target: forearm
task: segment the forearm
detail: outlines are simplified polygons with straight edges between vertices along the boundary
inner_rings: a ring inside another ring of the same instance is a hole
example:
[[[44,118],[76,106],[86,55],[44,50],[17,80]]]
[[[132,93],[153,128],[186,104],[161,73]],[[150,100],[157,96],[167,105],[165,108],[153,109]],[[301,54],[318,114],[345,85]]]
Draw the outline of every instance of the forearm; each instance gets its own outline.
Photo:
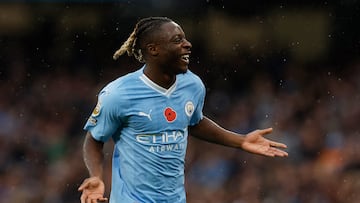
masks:
[[[90,132],[87,132],[83,147],[83,157],[84,161],[89,173],[90,177],[92,177],[96,176],[101,178],[102,180],[103,170],[103,162],[104,158],[103,153],[103,143],[96,140],[91,136]]]
[[[241,135],[230,131],[223,128],[205,116],[200,122],[200,123],[195,126],[191,127],[190,128],[190,134],[193,136],[206,141],[231,147],[240,148],[241,148],[242,144],[244,140],[244,136]]]

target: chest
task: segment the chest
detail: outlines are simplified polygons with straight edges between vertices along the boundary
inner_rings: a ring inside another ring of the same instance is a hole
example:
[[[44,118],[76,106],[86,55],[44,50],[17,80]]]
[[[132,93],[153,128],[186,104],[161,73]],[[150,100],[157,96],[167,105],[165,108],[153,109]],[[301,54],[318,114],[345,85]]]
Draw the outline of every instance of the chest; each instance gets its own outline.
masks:
[[[136,97],[130,100],[130,107],[127,111],[124,122],[126,127],[130,128],[136,132],[134,133],[157,133],[169,130],[182,130],[188,127],[189,123],[194,112],[196,103],[197,103],[191,95],[192,94],[184,94],[176,93],[168,97],[161,95],[156,95],[145,97],[138,96],[140,97],[136,98]]]

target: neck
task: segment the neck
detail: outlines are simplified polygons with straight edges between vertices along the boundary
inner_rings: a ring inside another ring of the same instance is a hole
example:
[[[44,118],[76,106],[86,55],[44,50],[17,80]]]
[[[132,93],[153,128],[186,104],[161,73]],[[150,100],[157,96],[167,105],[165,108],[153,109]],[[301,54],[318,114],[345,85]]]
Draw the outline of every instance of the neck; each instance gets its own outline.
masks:
[[[176,75],[174,74],[170,74],[160,70],[159,68],[154,68],[154,67],[147,64],[146,65],[144,70],[144,74],[152,81],[158,85],[166,89],[170,88],[174,83],[176,79]]]

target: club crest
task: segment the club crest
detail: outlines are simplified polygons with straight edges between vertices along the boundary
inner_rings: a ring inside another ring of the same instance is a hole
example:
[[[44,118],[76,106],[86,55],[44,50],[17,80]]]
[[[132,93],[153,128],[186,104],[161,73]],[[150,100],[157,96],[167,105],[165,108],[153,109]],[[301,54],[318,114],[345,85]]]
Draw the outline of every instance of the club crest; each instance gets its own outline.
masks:
[[[193,115],[194,111],[194,104],[190,101],[188,101],[185,105],[185,112],[188,117],[191,117]]]

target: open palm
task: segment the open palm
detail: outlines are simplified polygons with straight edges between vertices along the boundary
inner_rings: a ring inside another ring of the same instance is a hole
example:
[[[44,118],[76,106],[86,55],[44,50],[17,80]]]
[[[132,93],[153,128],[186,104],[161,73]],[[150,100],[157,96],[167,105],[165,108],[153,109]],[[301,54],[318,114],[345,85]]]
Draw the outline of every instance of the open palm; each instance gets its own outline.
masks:
[[[81,199],[81,203],[85,203],[92,202],[90,203],[97,202],[103,202],[107,201],[107,198],[104,197],[105,187],[104,183],[103,182],[100,178],[96,177],[92,177],[84,180],[84,181],[81,185],[78,190],[81,191],[82,191]]]
[[[285,144],[277,142],[272,141],[263,137],[263,136],[272,132],[272,128],[266,128],[268,129],[256,130],[251,132],[247,134],[244,141],[242,145],[242,149],[248,152],[261,155],[273,157],[276,156],[283,157],[288,156],[288,153],[278,148],[288,148]]]

